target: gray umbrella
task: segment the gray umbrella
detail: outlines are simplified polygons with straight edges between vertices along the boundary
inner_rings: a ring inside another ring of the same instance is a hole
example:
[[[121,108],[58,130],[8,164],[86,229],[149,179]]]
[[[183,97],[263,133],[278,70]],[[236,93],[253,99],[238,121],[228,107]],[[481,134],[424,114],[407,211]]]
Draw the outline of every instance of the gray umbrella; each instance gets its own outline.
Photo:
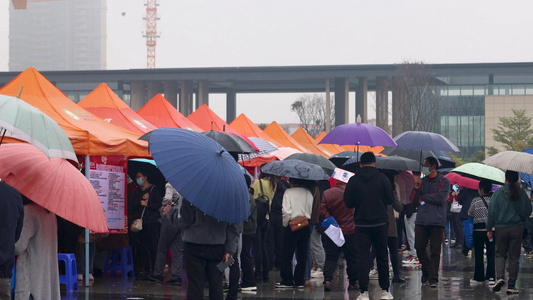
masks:
[[[317,165],[323,168],[326,173],[331,176],[333,172],[336,167],[333,163],[321,155],[309,153],[295,153],[286,158],[285,160],[297,159],[302,161]]]
[[[403,170],[418,171],[420,167],[420,163],[416,160],[398,156],[389,156],[387,157],[376,157],[376,168],[382,169],[393,170]]]
[[[293,160],[272,161],[266,164],[261,167],[261,172],[277,176],[281,176],[290,178],[294,178],[308,180],[328,180],[330,177],[326,173],[320,166],[299,160],[295,159],[291,159]]]

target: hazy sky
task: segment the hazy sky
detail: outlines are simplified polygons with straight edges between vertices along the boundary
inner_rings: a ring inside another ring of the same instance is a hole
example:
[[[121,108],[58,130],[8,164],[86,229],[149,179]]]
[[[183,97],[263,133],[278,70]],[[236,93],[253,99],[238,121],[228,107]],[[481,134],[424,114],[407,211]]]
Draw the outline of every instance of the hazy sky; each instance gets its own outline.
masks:
[[[533,61],[533,40],[531,32],[533,28],[533,1],[460,0],[430,1],[425,0],[379,1],[336,0],[331,1],[301,0],[273,0],[265,1],[243,0],[160,0],[158,30],[160,34],[156,51],[158,68],[175,67],[266,66],[289,65],[362,64],[398,63],[408,59],[430,63],[518,62]],[[142,33],[144,29],[143,14],[145,10],[144,0],[107,0],[107,69],[146,68],[146,48]],[[238,94],[237,113],[245,112],[255,122],[268,123],[274,120],[282,122],[297,122],[297,116],[288,109],[297,96],[288,94],[252,95]],[[0,0],[0,70],[7,70],[8,54],[8,0]],[[225,95],[210,95],[210,106],[225,119]],[[267,102],[276,109],[267,113],[257,108],[266,106],[260,101]],[[354,93],[350,93],[350,111],[353,111]],[[350,120],[356,119],[352,112]]]

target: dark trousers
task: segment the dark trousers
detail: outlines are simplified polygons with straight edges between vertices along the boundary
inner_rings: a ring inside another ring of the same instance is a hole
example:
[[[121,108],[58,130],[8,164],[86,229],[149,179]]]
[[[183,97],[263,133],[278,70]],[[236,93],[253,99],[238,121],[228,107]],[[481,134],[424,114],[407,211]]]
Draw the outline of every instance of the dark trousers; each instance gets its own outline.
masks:
[[[239,262],[235,254],[233,257],[234,259],[234,263],[229,268],[229,289],[226,298],[226,300],[237,300],[238,291],[239,287],[240,271]]]
[[[159,236],[159,231],[160,223],[150,223],[148,224],[143,224],[143,229],[139,233],[140,243],[140,247],[143,263],[145,273],[151,273],[155,267],[155,263],[157,252],[157,248]]]
[[[283,238],[284,228],[282,224],[282,213],[270,213],[269,228],[269,232],[273,234],[274,252],[274,266],[279,269],[281,268],[281,264],[283,249]]]
[[[408,245],[408,243],[407,243],[404,238],[406,236],[404,235],[405,229],[404,219],[405,213],[403,207],[404,209],[405,205],[402,205],[402,210],[399,214],[399,216],[396,220],[397,231],[398,243],[397,249],[401,249],[402,244],[406,244],[407,247]]]
[[[164,272],[168,249],[170,248],[172,260],[171,261],[171,279],[181,279],[182,275],[182,252],[183,244],[181,236],[181,231],[173,226],[172,222],[166,221],[162,223],[158,247],[158,248],[153,275],[157,277],[160,276],[164,276]]]
[[[0,299],[4,300],[5,299],[11,299],[11,293],[10,282],[10,278],[0,278]]]
[[[465,240],[464,233],[464,225],[459,213],[452,213],[453,227],[455,234],[456,240],[456,244],[460,244],[463,245]]]
[[[496,228],[495,239],[496,246],[495,257],[495,269],[497,278],[504,278],[506,260],[509,259],[509,279],[508,284],[514,287],[518,276],[522,237],[524,228],[523,224],[518,226],[508,227],[500,227]]]
[[[400,274],[398,262],[398,253],[397,249],[393,248],[398,244],[398,238],[396,237],[388,237],[388,245],[390,261],[393,269],[393,272],[394,276],[399,276]],[[373,260],[375,259],[376,255],[375,248],[372,248],[372,250],[369,265],[369,270],[372,270],[374,266],[373,265]]]
[[[359,285],[362,293],[368,290],[369,276],[368,267],[368,263],[370,260],[370,248],[372,247],[376,249],[376,257],[378,270],[379,284],[382,289],[388,290],[390,285],[389,278],[388,260],[387,253],[387,244],[388,224],[374,227],[356,227],[356,232],[355,234],[357,242],[357,246]]]
[[[485,230],[481,231],[474,231],[473,234],[474,249],[475,261],[475,265],[474,280],[481,281],[487,280],[491,278],[495,278],[495,245],[494,241],[490,243]],[[485,246],[487,250],[486,252],[487,260],[487,269],[485,274],[484,263],[484,250]]]
[[[332,281],[335,272],[338,264],[338,260],[342,251],[346,260],[346,270],[348,275],[349,281],[351,285],[355,284],[358,279],[357,258],[356,244],[357,245],[355,234],[345,235],[345,244],[340,248],[325,235],[322,236],[322,239],[325,245],[325,253],[326,257],[323,271],[324,277],[324,281]]]
[[[223,273],[218,270],[217,264],[221,262],[224,254],[224,245],[204,245],[189,243],[184,243],[184,254],[187,271],[188,282],[187,299],[204,299],[204,281],[206,274],[209,285],[209,299],[214,300],[223,300],[222,275]]]
[[[281,283],[289,286],[296,285],[300,286],[305,284],[304,274],[306,269],[308,248],[309,246],[310,230],[309,226],[293,232],[288,225],[284,230],[284,239],[283,243],[284,247],[283,252],[283,260],[281,264],[281,269],[280,273],[281,277]],[[292,264],[292,260],[295,253],[296,253],[297,264],[293,275]]]
[[[533,218],[527,218],[525,222],[525,228],[527,228],[528,232],[526,238],[525,237],[522,242],[525,251],[528,252],[533,250]]]
[[[242,278],[242,286],[255,286],[256,284],[254,273],[254,263],[253,258],[251,254],[252,247],[255,234],[244,235],[243,233],[242,238],[242,244],[241,257],[240,255],[241,260]]]
[[[415,247],[419,260],[422,265],[422,272],[429,275],[428,279],[438,280],[438,275],[440,263],[440,258],[441,248],[444,236],[444,227],[434,226],[427,226],[415,225]],[[427,250],[428,242],[430,245],[430,253],[428,257]]]
[[[257,275],[262,274],[262,278],[269,278],[269,259],[267,250],[266,246],[267,234],[269,224],[267,219],[257,229],[254,241],[253,252],[255,263],[255,272]]]

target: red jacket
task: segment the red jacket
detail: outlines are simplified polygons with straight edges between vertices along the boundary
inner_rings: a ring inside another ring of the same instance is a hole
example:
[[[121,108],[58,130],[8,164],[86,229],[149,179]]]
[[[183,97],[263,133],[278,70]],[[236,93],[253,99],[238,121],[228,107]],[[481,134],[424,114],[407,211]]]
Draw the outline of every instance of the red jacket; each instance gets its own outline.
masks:
[[[348,208],[345,204],[343,199],[344,193],[346,187],[346,183],[337,181],[336,186],[324,191],[321,202],[320,207],[320,214],[321,220],[329,217],[333,216],[339,225],[344,235],[348,235],[355,234],[354,212],[354,208]]]

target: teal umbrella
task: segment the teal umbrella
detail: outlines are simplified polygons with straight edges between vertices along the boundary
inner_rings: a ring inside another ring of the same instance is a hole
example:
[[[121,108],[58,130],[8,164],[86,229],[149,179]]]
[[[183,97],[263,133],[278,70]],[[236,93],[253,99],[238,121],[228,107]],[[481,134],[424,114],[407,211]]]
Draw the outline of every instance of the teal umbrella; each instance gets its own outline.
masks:
[[[4,95],[0,95],[0,145],[5,136],[25,141],[33,145],[48,156],[50,158],[57,157],[72,160],[77,162],[77,158],[71,143],[68,137],[59,125],[54,120],[38,109],[18,98]]]
[[[451,170],[451,172],[457,173],[463,176],[471,178],[478,180],[486,179],[496,184],[505,184],[505,173],[497,168],[479,163],[468,163],[460,166]]]

